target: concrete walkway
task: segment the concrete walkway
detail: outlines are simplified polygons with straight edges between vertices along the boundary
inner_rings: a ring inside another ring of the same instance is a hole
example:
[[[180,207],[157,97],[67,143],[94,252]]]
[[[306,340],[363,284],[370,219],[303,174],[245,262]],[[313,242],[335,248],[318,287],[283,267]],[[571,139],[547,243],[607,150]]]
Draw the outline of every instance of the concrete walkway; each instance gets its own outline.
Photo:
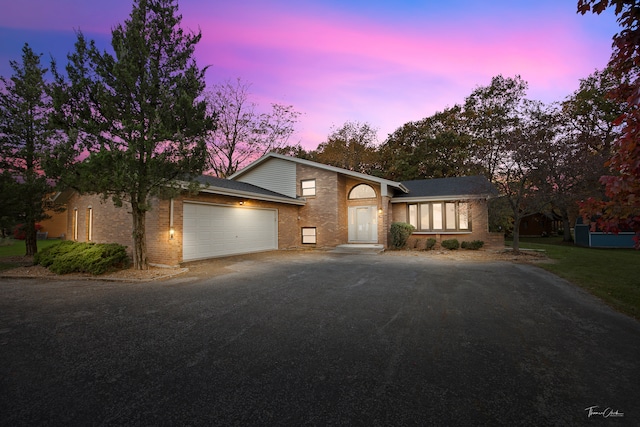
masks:
[[[185,275],[161,282],[121,283],[0,279],[0,425],[398,425],[640,425],[640,322],[617,313],[583,291],[534,266],[497,262],[490,263],[431,260],[423,257],[318,253],[294,253],[241,258],[216,267],[215,273]]]

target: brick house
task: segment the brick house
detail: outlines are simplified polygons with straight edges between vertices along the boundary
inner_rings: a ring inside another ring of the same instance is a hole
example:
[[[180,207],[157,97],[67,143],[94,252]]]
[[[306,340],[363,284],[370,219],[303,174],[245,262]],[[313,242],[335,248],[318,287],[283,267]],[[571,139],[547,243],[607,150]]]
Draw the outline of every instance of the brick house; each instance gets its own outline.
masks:
[[[199,178],[200,190],[196,195],[185,191],[171,200],[154,200],[146,219],[147,250],[150,264],[173,265],[200,259],[277,249],[328,248],[351,243],[377,244],[387,248],[390,223],[398,221],[411,223],[416,227],[415,238],[457,238],[461,240],[482,240],[489,245],[503,245],[502,236],[488,232],[487,200],[497,194],[495,189],[484,177],[469,177],[397,182],[293,157],[269,153],[227,179],[204,176]],[[98,195],[82,195],[67,191],[58,198],[66,204],[67,239],[80,241],[115,242],[132,247],[132,220],[126,205],[120,208]]]

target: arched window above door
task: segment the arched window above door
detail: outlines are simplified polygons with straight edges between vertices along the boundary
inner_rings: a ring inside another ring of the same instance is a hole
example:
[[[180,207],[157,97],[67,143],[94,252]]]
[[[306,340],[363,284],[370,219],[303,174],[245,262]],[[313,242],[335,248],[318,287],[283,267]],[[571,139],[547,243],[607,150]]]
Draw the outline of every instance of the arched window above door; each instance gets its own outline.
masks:
[[[348,199],[352,200],[353,199],[363,199],[376,198],[376,194],[374,189],[370,185],[366,184],[359,184],[352,188],[349,194]]]

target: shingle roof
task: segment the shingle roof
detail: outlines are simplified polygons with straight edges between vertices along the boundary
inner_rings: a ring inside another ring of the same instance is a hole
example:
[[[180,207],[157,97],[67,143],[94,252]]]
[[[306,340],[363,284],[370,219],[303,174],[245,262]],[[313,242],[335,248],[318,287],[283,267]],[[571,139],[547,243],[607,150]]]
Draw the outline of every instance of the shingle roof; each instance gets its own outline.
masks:
[[[218,188],[245,193],[252,193],[258,195],[273,197],[292,200],[297,200],[297,199],[275,192],[251,184],[238,181],[220,178],[206,175],[202,175],[194,179],[200,183],[211,187]]]
[[[497,196],[498,192],[491,182],[487,180],[484,176],[466,176],[464,177],[459,177],[404,181],[402,183],[410,192],[406,194],[398,194],[393,198],[440,197],[463,196],[485,196],[490,197]]]

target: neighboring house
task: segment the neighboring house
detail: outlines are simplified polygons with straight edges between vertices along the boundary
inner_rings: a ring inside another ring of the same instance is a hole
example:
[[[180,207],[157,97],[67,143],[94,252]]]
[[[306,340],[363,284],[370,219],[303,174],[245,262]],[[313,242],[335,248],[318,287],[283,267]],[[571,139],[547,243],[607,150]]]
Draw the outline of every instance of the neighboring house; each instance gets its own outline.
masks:
[[[557,234],[562,227],[562,217],[554,212],[530,214],[522,218],[520,223],[519,232],[520,237],[533,237],[548,236]]]
[[[46,238],[51,239],[58,239],[56,238],[64,239],[67,228],[67,216],[66,212],[58,212],[51,210],[46,212],[49,218],[40,221],[41,229],[38,231],[41,233],[46,233]]]
[[[396,182],[306,160],[271,153],[259,159],[227,179],[203,176],[198,180],[202,185],[197,195],[185,191],[171,200],[154,200],[146,219],[147,250],[149,263],[175,266],[182,262],[223,256],[279,249],[328,248],[351,243],[377,244],[387,247],[391,222],[408,222],[416,226],[415,238],[482,240],[487,244],[502,246],[504,242],[501,234],[488,232],[487,200],[498,193],[484,177],[468,177]],[[126,205],[121,208],[114,207],[112,202],[97,195],[80,195],[74,192],[60,194],[59,201],[67,205],[67,238],[79,241],[116,242],[132,247],[132,220]]]

